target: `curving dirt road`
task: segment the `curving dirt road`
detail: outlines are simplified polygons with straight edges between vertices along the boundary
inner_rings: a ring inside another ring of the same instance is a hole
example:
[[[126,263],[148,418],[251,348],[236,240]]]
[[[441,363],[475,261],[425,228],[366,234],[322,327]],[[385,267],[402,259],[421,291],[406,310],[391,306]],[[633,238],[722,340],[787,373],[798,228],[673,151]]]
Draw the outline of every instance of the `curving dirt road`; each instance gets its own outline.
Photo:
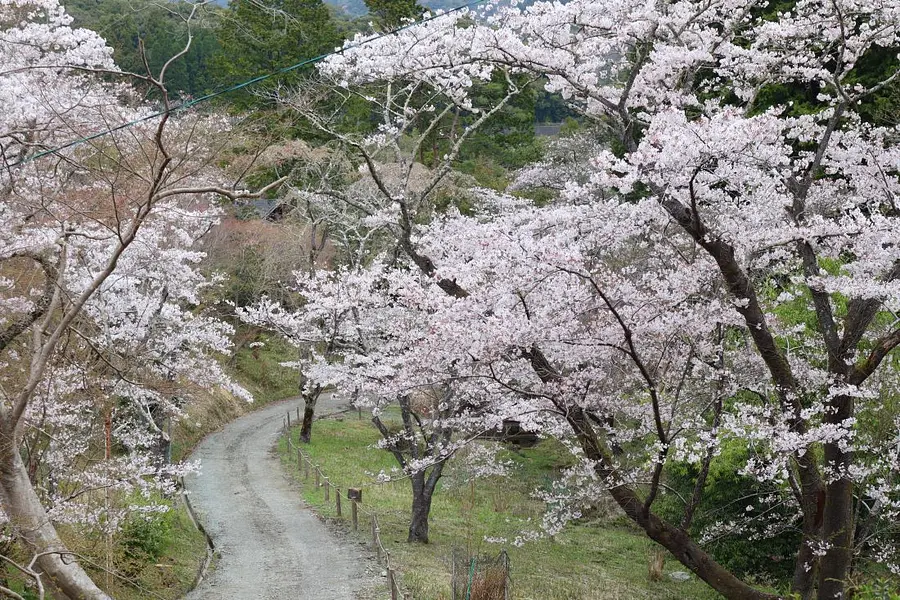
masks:
[[[242,600],[323,599],[350,600],[367,587],[372,577],[365,575],[365,559],[354,545],[343,542],[303,505],[296,486],[283,471],[273,450],[286,411],[297,406],[295,402],[275,404],[240,418],[201,442],[191,459],[201,459],[201,473],[185,479],[190,501],[213,540],[220,559],[204,580],[185,600]],[[317,408],[323,412],[334,410],[328,401],[320,401]]]

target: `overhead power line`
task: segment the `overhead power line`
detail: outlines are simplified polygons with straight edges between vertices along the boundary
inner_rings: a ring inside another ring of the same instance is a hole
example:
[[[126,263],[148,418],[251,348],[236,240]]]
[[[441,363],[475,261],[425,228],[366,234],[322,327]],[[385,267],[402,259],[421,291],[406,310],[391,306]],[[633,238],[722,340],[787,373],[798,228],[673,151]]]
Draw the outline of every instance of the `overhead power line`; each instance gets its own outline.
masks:
[[[358,43],[349,45],[333,51],[316,56],[277,70],[204,95],[199,97],[184,101],[165,110],[158,111],[137,119],[120,124],[97,133],[79,138],[53,148],[39,152],[9,166],[12,167],[19,166],[99,138],[104,137],[113,133],[165,115],[183,111],[214,98],[252,86],[266,80],[321,61],[330,56],[342,54],[348,50],[354,49],[455,12],[467,9],[487,1],[488,0],[471,0],[471,1],[443,12],[430,15],[397,28],[366,39]]]

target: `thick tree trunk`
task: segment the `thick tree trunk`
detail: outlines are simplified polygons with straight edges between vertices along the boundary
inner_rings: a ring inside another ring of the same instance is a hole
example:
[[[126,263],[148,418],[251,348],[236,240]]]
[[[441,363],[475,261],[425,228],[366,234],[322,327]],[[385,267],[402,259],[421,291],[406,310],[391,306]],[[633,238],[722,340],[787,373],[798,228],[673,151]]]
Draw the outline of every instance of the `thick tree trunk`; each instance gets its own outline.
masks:
[[[811,544],[817,539],[820,528],[804,514],[803,534],[795,563],[794,573],[791,584],[791,592],[800,600],[811,600],[815,591],[814,586],[818,571],[818,559]]]
[[[420,472],[413,475],[411,479],[413,495],[412,510],[408,537],[407,542],[428,543],[429,516],[432,501],[433,487],[429,487],[426,481],[424,472]]]
[[[841,475],[826,485],[822,533],[822,540],[828,545],[825,554],[820,560],[818,599],[823,600],[831,600],[845,597],[845,587],[851,565],[854,527],[853,516],[853,484],[846,473],[853,463],[852,453],[843,451],[837,443],[825,443],[824,448],[824,463]],[[845,396],[835,397],[832,403],[833,411],[826,411],[826,422],[840,424],[853,415],[853,399]]]
[[[304,443],[310,443],[312,427],[315,416],[315,409],[318,398],[321,392],[321,388],[317,385],[311,394],[303,394],[304,402],[304,411],[300,434],[300,441]]]
[[[26,468],[17,450],[12,444],[4,443],[0,448],[0,492],[3,507],[18,538],[36,555],[41,555],[37,563],[48,583],[59,590],[72,600],[111,600],[109,596],[99,589],[67,550],[57,533],[29,480]]]
[[[818,576],[819,558],[816,554],[815,542],[821,539],[823,512],[826,492],[819,477],[804,476],[801,472],[799,498],[803,514],[802,536],[795,563],[794,573],[791,584],[791,592],[800,600],[811,600],[815,592],[815,584]],[[798,469],[809,468],[809,464],[798,462]]]
[[[820,559],[818,600],[831,600],[845,598],[845,588],[852,558],[853,530],[852,502],[853,484],[848,478],[842,478],[826,485],[825,517],[823,527],[823,539],[829,546],[824,556]],[[825,449],[825,460],[830,461],[828,448]]]

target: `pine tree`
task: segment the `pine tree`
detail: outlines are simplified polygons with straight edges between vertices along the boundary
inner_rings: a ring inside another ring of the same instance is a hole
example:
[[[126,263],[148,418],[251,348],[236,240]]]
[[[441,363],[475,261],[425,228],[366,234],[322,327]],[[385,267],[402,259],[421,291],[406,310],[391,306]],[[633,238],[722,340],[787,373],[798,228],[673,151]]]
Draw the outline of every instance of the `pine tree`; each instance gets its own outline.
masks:
[[[250,0],[232,0],[216,31],[221,51],[212,59],[219,85],[228,85],[260,75],[271,73],[332,50],[340,43],[340,36],[327,8],[321,0],[276,0],[266,3]],[[298,69],[269,80],[263,84],[254,86],[254,91],[232,96],[232,101],[239,105],[258,104],[267,90],[278,86],[295,85],[310,69]]]
[[[365,3],[378,26],[384,30],[390,30],[402,25],[405,21],[410,19],[414,20],[419,18],[425,10],[416,0],[365,0]]]

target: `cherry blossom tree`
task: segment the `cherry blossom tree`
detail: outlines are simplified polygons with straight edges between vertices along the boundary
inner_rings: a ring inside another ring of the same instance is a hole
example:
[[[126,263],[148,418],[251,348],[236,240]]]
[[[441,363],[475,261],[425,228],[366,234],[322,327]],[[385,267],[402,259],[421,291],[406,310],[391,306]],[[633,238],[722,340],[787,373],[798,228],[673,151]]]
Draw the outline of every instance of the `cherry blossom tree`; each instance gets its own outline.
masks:
[[[401,252],[341,275],[368,293],[353,299],[367,306],[378,281],[389,281],[393,294],[353,326],[364,332],[390,330],[370,339],[365,357],[332,366],[348,376],[337,383],[389,397],[402,390],[450,386],[486,425],[506,417],[571,442],[594,486],[605,489],[628,517],[704,581],[727,598],[775,598],[738,577],[704,548],[704,532],[692,529],[711,465],[728,444],[749,448],[739,471],[757,482],[761,496],[780,507],[778,520],[748,511],[764,537],[792,528],[800,531],[791,592],[802,598],[845,598],[854,561],[872,557],[898,570],[893,523],[899,509],[897,415],[889,409],[898,391],[900,256],[897,239],[900,148],[896,126],[873,121],[864,107],[899,79],[895,50],[900,44],[900,6],[869,0],[800,0],[774,10],[754,0],[576,1],[565,3],[538,2],[526,8],[496,7],[484,17],[456,13],[330,58],[322,70],[348,86],[384,82],[420,82],[469,107],[473,82],[503,72],[541,75],[603,132],[571,161],[542,166],[522,178],[561,189],[555,201],[539,206],[519,198],[482,192],[470,217],[453,212],[412,217],[409,200],[427,206],[430,192],[415,195],[388,185],[378,186],[379,210],[365,217],[393,233]],[[662,518],[654,506],[666,489],[667,466],[694,464],[694,486],[678,519]],[[861,68],[889,48],[882,70]],[[345,288],[315,302],[350,301]],[[378,165],[366,160],[365,167],[378,182]],[[399,128],[387,126],[379,135],[390,140]]]
[[[409,479],[412,495],[408,542],[429,543],[429,517],[433,497],[447,461],[465,441],[454,440],[453,435],[470,420],[465,414],[478,409],[455,391],[451,382],[434,385],[427,383],[409,385],[407,380],[395,380],[397,365],[393,361],[407,344],[421,339],[421,331],[428,324],[416,310],[410,310],[409,302],[416,303],[415,296],[407,297],[408,291],[417,292],[423,288],[416,277],[397,273],[382,264],[375,264],[366,268],[354,267],[297,274],[296,290],[303,295],[307,303],[295,312],[267,299],[238,311],[240,318],[246,322],[277,332],[307,353],[306,359],[294,366],[302,369],[306,380],[305,398],[327,388],[351,400],[357,407],[371,409],[373,423],[382,435],[379,447],[389,451],[397,461],[400,477]],[[385,418],[385,411],[396,407],[400,420]],[[391,474],[383,473],[378,477],[391,478]]]
[[[373,421],[383,436],[383,447],[392,453],[413,488],[409,542],[427,542],[429,508],[445,462],[453,453],[451,439],[461,414],[473,408],[448,385],[401,387],[389,392],[363,384],[331,365],[337,361],[361,378],[371,361],[370,344],[380,353],[390,339],[399,344],[407,342],[404,336],[395,336],[392,322],[381,322],[380,311],[393,303],[393,289],[385,280],[361,278],[352,284],[353,276],[365,270],[379,254],[416,256],[411,237],[416,223],[433,218],[436,196],[453,203],[469,197],[451,166],[470,137],[521,92],[523,83],[502,69],[484,69],[473,75],[481,84],[495,77],[504,82],[504,93],[498,97],[476,102],[430,74],[378,80],[367,79],[326,63],[317,84],[280,97],[281,104],[293,110],[329,140],[327,153],[299,166],[292,175],[294,185],[283,202],[309,217],[311,231],[326,230],[336,250],[332,265],[339,272],[297,272],[297,281],[289,285],[308,302],[297,312],[267,299],[236,312],[243,321],[278,332],[299,349],[302,359],[286,363],[300,370],[305,407],[300,439],[309,441],[317,397],[328,387],[348,394],[356,405],[373,408]],[[342,126],[342,111],[347,104],[361,100],[367,103],[378,122],[374,132],[360,133]],[[429,168],[416,160],[441,126],[449,130],[449,150]],[[401,431],[394,431],[379,415],[390,404],[396,404],[401,414]],[[429,397],[435,402],[416,402]]]
[[[103,40],[91,31],[70,28],[71,19],[55,0],[15,0],[0,5],[0,92],[5,108],[0,118],[0,198],[0,396],[0,503],[10,531],[35,557],[22,573],[44,578],[37,584],[71,598],[107,598],[64,545],[53,524],[67,521],[113,531],[125,513],[100,506],[95,493],[131,494],[170,489],[181,468],[162,464],[152,447],[166,437],[161,420],[179,413],[175,395],[190,391],[180,385],[188,378],[202,385],[224,385],[239,393],[212,358],[228,349],[230,328],[193,310],[208,282],[198,273],[196,241],[218,219],[215,196],[238,198],[248,194],[230,189],[211,164],[216,149],[210,138],[226,130],[229,124],[219,117],[174,118],[165,88],[166,64],[160,72],[136,76],[144,85],[156,88],[162,98],[158,106],[140,105],[131,86],[105,81],[117,73]],[[104,460],[84,469],[85,459],[99,456]]]

